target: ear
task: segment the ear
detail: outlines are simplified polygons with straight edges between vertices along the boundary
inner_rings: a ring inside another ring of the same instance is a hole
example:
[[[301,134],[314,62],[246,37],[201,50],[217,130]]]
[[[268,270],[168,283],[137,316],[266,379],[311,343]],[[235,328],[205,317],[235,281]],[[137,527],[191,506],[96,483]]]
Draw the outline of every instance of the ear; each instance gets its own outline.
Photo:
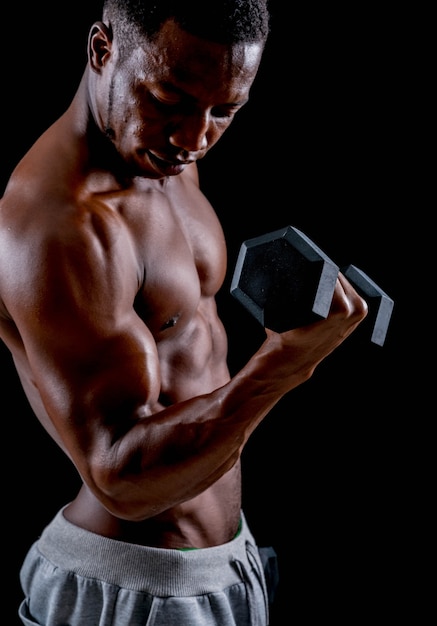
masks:
[[[90,30],[88,41],[88,55],[90,66],[94,71],[99,72],[111,55],[113,35],[112,34],[112,29],[100,21],[94,23]]]

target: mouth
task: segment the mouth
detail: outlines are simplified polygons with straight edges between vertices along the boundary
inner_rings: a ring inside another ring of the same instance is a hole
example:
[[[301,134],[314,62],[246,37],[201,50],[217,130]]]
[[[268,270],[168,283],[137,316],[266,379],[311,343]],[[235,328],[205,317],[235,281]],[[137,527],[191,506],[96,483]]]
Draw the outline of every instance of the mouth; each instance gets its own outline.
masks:
[[[185,169],[187,165],[194,162],[194,159],[184,160],[176,160],[178,159],[169,160],[158,156],[150,151],[146,151],[149,160],[156,171],[165,176],[174,176],[179,174]]]

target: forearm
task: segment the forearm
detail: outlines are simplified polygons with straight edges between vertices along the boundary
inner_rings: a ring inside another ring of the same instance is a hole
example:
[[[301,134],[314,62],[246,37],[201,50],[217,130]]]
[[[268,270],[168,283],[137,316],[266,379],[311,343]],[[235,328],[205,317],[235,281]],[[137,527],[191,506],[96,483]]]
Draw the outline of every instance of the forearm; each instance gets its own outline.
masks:
[[[140,420],[108,450],[98,455],[98,462],[91,471],[90,479],[93,490],[111,512],[120,517],[139,520],[151,516],[198,495],[213,484],[237,462],[246,443],[253,431],[283,395],[308,378],[308,371],[297,360],[294,368],[289,365],[293,360],[291,352],[284,350],[279,336],[272,335],[234,378],[214,391],[174,405],[158,413]],[[107,465],[100,464],[102,457],[107,459]]]

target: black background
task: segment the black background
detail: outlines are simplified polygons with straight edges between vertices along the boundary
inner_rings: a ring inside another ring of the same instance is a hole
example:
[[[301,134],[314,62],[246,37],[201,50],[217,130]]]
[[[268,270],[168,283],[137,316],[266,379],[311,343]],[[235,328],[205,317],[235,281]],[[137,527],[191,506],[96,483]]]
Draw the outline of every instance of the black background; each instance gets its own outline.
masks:
[[[231,371],[236,372],[262,341],[263,331],[228,291],[241,241],[291,224],[305,231],[338,265],[357,264],[396,301],[385,345],[375,347],[361,329],[318,368],[312,379],[283,399],[254,434],[244,452],[244,509],[259,545],[273,545],[278,552],[281,580],[271,626],[324,623],[329,619],[337,624],[390,623],[412,611],[417,622],[418,605],[412,599],[412,586],[418,575],[413,566],[417,533],[413,521],[416,509],[417,419],[421,412],[420,400],[412,401],[412,377],[419,364],[411,354],[418,330],[410,315],[415,270],[419,259],[411,252],[419,217],[412,171],[407,95],[408,51],[392,14],[360,5],[353,8],[288,7],[286,2],[272,0],[272,34],[250,100],[223,139],[199,165],[203,187],[222,221],[229,246],[228,279],[217,301],[229,334]],[[33,141],[69,104],[84,68],[88,27],[98,16],[98,3],[80,1],[67,10],[48,3],[32,4],[32,8],[9,7],[5,15],[1,48],[2,70],[0,108],[2,124],[0,186],[2,190],[13,166]],[[13,626],[20,597],[18,571],[27,549],[58,509],[72,497],[78,484],[75,472],[33,417],[21,392],[5,348],[1,345],[3,524],[7,592],[2,603],[8,626]]]

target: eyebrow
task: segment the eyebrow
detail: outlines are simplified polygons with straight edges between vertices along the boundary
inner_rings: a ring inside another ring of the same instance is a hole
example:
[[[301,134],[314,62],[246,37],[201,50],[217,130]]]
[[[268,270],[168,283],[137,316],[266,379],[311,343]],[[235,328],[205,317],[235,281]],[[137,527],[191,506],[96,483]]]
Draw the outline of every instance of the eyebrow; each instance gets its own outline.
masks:
[[[159,87],[161,87],[165,90],[172,93],[182,96],[189,99],[195,100],[195,98],[188,93],[182,88],[179,87],[168,81],[162,81],[157,83]],[[240,101],[230,102],[225,102],[213,106],[241,107],[244,106],[249,100],[249,98],[246,98]]]

